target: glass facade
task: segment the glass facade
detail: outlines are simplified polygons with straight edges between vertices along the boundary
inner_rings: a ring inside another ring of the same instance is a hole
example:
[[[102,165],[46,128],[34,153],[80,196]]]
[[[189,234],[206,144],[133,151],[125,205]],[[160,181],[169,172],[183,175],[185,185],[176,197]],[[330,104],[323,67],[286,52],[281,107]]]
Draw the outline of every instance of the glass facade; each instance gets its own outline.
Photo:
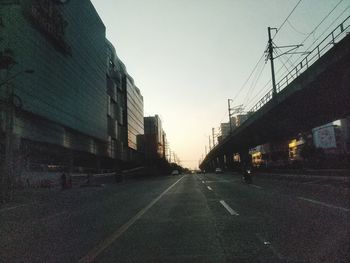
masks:
[[[126,79],[127,101],[127,112],[128,134],[128,144],[129,148],[136,150],[138,149],[137,144],[137,136],[144,134],[144,128],[143,105],[143,98],[141,94],[139,89],[135,86],[133,81],[131,77],[127,75]]]
[[[13,4],[1,4],[0,13],[3,25],[1,29],[0,37],[7,40],[0,42],[1,50],[8,47],[12,50],[17,64],[9,71],[10,76],[26,69],[33,69],[35,74],[19,74],[13,82],[15,94],[21,98],[23,110],[97,139],[107,141],[107,129],[106,64],[105,27],[95,10],[90,1],[71,1],[65,5],[57,5],[54,1],[42,0],[34,1],[30,0],[13,1]],[[40,137],[31,139],[40,140]]]
[[[153,116],[147,117],[144,118],[145,136],[145,153],[151,155],[156,155],[159,157],[163,157],[164,155],[164,133],[162,127],[162,123],[160,117],[157,115]]]
[[[123,116],[125,112],[126,106],[126,93],[124,88],[123,90],[122,76],[126,74],[125,67],[122,66],[122,63],[117,56],[114,46],[106,39],[107,55],[107,67],[108,69],[106,77],[107,77],[107,92],[108,96],[107,103],[108,104],[107,111],[109,124],[108,125],[108,134],[111,138],[111,145],[110,156],[114,157],[121,160],[126,161],[127,159],[126,154],[125,156],[126,149],[124,149],[127,144],[127,126]]]

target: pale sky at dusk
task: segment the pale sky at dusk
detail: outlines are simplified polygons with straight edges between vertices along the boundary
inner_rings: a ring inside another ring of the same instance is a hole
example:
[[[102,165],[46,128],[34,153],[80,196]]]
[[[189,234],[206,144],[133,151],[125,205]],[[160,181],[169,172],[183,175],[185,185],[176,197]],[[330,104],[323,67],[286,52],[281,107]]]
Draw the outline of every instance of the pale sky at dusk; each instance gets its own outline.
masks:
[[[268,38],[267,27],[279,27],[300,0],[91,0],[106,27],[107,37],[114,45],[118,55],[125,64],[129,73],[134,79],[144,98],[144,108],[145,116],[157,114],[161,116],[170,147],[179,157],[183,166],[195,169],[203,153],[213,126],[218,131],[219,123],[228,121],[227,98],[235,98],[234,105],[244,104],[248,111],[256,101],[264,95],[271,86],[264,87],[270,77],[270,63],[265,64],[263,60],[259,63],[256,72],[237,97],[239,91],[265,50]],[[325,31],[328,33],[350,14],[350,0],[302,0],[288,20],[275,37],[274,42],[277,46],[299,44],[309,37],[298,51],[308,50],[309,46]],[[276,61],[276,72],[282,67],[281,60],[286,64],[276,76],[277,80],[292,64],[286,60],[290,56],[286,55]],[[334,7],[334,11],[329,15],[313,34],[309,35]],[[297,61],[301,55],[293,55]]]

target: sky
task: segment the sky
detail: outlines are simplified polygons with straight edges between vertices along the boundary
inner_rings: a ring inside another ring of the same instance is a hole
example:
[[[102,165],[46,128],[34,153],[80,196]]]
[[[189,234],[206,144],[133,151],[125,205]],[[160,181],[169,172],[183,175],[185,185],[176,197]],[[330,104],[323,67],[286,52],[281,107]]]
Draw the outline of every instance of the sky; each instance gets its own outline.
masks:
[[[175,152],[184,167],[193,168],[198,167],[199,161],[204,155],[213,127],[218,135],[220,123],[228,121],[227,99],[233,99],[233,106],[243,104],[247,112],[271,87],[269,81],[271,77],[269,61],[265,62],[264,52],[266,48],[268,39],[267,27],[279,28],[277,34],[273,31],[273,40],[276,46],[303,44],[297,51],[304,52],[309,50],[339,24],[350,14],[350,0],[126,0],[91,0],[95,8],[105,25],[107,37],[115,47],[119,58],[125,63],[128,72],[134,79],[144,98],[144,115],[149,116],[157,114],[161,117],[163,128],[166,133],[171,151]],[[275,60],[276,76],[277,82],[294,63],[302,58],[303,54],[285,55]],[[275,49],[281,54],[289,49]]]

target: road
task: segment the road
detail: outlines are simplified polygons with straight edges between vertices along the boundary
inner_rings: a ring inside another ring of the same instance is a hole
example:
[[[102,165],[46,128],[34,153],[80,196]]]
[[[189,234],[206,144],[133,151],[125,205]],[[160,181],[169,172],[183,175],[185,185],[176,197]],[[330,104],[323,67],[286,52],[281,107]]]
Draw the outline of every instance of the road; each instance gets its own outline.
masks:
[[[0,262],[251,262],[349,262],[350,254],[350,219],[349,188],[334,184],[324,183],[316,178],[298,180],[291,178],[259,175],[255,177],[252,185],[242,184],[238,174],[203,174],[156,177],[130,180],[123,184],[108,184],[103,187],[90,187],[73,189],[65,191],[41,190],[41,193],[20,203],[0,209]]]

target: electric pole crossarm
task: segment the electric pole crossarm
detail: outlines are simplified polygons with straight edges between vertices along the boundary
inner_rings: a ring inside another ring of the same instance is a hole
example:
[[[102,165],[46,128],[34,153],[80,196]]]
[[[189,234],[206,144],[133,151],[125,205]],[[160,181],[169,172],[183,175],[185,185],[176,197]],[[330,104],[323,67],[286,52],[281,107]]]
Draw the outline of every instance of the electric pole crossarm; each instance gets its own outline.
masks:
[[[294,50],[295,50],[301,46],[303,45],[293,45],[293,46],[294,47],[285,52],[275,57],[274,59],[278,58],[283,55],[288,54],[295,54],[306,53],[304,52],[295,52],[289,53]],[[282,47],[277,47],[276,45],[276,48],[284,48]],[[292,47],[292,46],[283,46],[286,47]]]

